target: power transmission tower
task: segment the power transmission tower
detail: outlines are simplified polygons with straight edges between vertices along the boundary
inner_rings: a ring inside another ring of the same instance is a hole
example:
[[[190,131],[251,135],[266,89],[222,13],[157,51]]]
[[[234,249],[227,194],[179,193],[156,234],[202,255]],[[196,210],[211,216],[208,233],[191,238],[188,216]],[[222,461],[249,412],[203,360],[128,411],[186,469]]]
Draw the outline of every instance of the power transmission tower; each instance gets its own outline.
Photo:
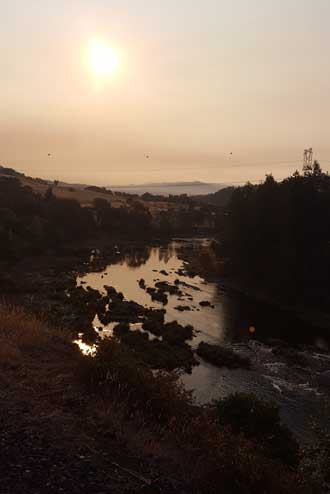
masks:
[[[304,150],[303,163],[303,170],[304,172],[312,170],[313,162],[313,149],[311,148]]]

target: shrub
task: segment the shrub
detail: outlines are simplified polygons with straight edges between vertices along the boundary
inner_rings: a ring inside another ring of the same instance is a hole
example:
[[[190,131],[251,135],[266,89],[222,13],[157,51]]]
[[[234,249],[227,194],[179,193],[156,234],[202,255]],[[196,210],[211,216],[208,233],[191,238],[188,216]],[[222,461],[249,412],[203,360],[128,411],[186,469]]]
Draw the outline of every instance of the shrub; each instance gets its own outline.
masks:
[[[163,422],[172,419],[174,415],[179,418],[183,411],[187,412],[191,405],[191,394],[185,391],[178,379],[178,373],[153,372],[142,363],[138,356],[131,351],[127,346],[112,339],[101,341],[96,357],[85,357],[81,362],[80,375],[91,391],[100,393],[106,397],[117,398],[126,401],[128,414],[138,411],[144,415],[151,416],[158,421]]]
[[[135,433],[135,444],[148,448],[149,442],[157,446],[157,454],[160,459],[169,459],[176,464],[178,474],[192,494],[219,494],[229,492],[233,494],[275,494],[306,493],[304,486],[298,483],[298,474],[290,471],[280,461],[266,455],[262,446],[254,437],[252,441],[246,436],[233,434],[228,425],[220,424],[210,409],[196,406],[192,401],[191,395],[180,385],[177,374],[160,372],[155,373],[144,367],[134,354],[123,344],[112,340],[105,340],[101,343],[99,353],[95,358],[89,357],[82,359],[84,371],[82,376],[92,393],[100,394],[104,402],[113,404],[107,408],[113,416],[117,407],[120,411],[119,425],[123,431],[126,419],[128,432],[127,441],[132,437],[132,427],[140,433],[140,443]]]
[[[119,334],[117,329],[115,327],[114,332],[117,338],[128,347],[139,361],[142,362],[152,369],[163,369],[167,371],[184,368],[189,372],[195,363],[194,355],[189,345],[183,342],[175,345],[158,339],[150,340],[148,334],[138,330],[132,331],[123,331]]]
[[[311,479],[314,487],[317,492],[330,492],[330,434],[325,434],[318,444],[307,447],[303,452],[301,470],[304,476]]]
[[[236,393],[216,402],[216,407],[219,423],[223,425],[229,425],[235,433],[241,433],[246,437],[257,441],[262,446],[266,453],[272,457],[282,459],[287,465],[297,465],[298,461],[298,446],[291,433],[280,421],[279,410],[276,405],[258,400],[254,394]]]

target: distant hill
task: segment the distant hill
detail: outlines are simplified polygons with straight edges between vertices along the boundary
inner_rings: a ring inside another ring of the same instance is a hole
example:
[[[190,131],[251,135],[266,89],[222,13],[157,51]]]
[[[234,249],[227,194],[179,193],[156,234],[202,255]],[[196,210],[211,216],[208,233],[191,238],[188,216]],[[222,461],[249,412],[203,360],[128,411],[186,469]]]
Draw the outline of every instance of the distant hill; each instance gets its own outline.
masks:
[[[195,181],[193,182],[153,183],[150,183],[138,185],[116,186],[108,186],[108,188],[115,192],[125,192],[125,193],[141,195],[148,193],[155,195],[163,195],[165,196],[186,194],[190,196],[211,194],[226,187],[226,184],[207,183]]]
[[[12,168],[5,167],[1,165],[0,166],[0,175],[10,176],[15,177],[24,177],[24,174],[18,172]]]
[[[75,199],[83,206],[93,206],[93,201],[97,198],[110,200],[113,207],[120,207],[126,205],[126,199],[122,197],[114,195],[110,192],[99,187],[90,187],[83,185],[76,185],[50,180],[46,180],[39,178],[32,178],[11,168],[5,167],[0,165],[0,179],[18,179],[23,186],[28,186],[37,194],[44,195],[49,187],[52,186],[53,193],[57,198],[64,199]]]
[[[0,165],[0,176],[11,177],[19,179],[23,185],[29,186],[37,193],[44,194],[49,185],[53,186],[53,192],[57,197],[75,199],[83,205],[92,205],[94,198],[103,198],[109,200],[112,191],[116,194],[111,197],[111,202],[114,207],[119,207],[126,203],[126,194],[138,195],[142,196],[147,193],[154,195],[155,207],[161,196],[167,197],[171,195],[178,196],[185,194],[200,203],[222,206],[226,205],[234,188],[220,183],[207,183],[198,181],[188,182],[173,182],[153,183],[137,185],[117,186],[102,187],[83,184],[71,184],[60,181],[56,182],[54,187],[54,181],[30,177],[11,168],[5,167]],[[151,197],[148,201],[149,209]]]

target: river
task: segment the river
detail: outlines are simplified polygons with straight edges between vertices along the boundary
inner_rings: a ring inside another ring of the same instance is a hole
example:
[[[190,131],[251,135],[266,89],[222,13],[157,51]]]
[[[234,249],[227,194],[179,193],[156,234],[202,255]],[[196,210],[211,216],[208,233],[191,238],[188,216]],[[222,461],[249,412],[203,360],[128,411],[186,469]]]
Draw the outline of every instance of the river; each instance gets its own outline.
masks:
[[[329,390],[319,378],[330,369],[330,356],[326,349],[326,343],[319,334],[288,315],[260,304],[248,303],[236,294],[228,292],[218,283],[205,281],[201,276],[190,277],[184,272],[185,264],[178,256],[178,251],[184,240],[172,242],[165,246],[146,246],[143,250],[127,249],[124,254],[118,250],[118,261],[113,262],[100,271],[79,275],[76,284],[106,292],[103,285],[111,285],[118,291],[122,292],[126,300],[132,300],[147,307],[164,308],[161,303],[152,301],[150,295],[140,287],[138,281],[143,278],[147,286],[154,286],[157,281],[166,281],[172,284],[178,278],[183,285],[184,296],[170,295],[166,308],[166,322],[176,320],[183,325],[190,324],[195,328],[196,333],[192,342],[193,349],[200,341],[228,345],[239,353],[249,356],[252,362],[251,370],[232,370],[225,368],[218,368],[199,359],[199,365],[193,367],[191,374],[183,374],[181,378],[185,386],[192,390],[197,401],[202,404],[238,391],[255,393],[259,398],[273,401],[279,405],[282,419],[294,432],[301,441],[307,441],[315,437],[315,425],[323,431],[329,427]],[[304,359],[304,365],[295,365],[272,351],[278,343],[275,339],[285,339],[300,349],[300,354]],[[102,327],[101,337],[111,336],[114,324],[103,327],[96,316],[94,323],[96,330]],[[175,308],[180,305],[189,306],[190,310],[179,311]],[[201,301],[209,302],[211,306],[200,306]],[[252,336],[248,329],[255,326],[255,332]]]

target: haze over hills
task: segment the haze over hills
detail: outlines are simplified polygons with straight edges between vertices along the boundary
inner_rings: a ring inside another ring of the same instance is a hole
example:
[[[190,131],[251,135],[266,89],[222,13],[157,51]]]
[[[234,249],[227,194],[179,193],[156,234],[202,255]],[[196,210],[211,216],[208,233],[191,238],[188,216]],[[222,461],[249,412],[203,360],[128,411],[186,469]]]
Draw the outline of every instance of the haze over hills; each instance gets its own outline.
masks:
[[[173,182],[151,183],[142,184],[138,185],[108,186],[108,188],[115,192],[122,192],[141,195],[145,193],[148,193],[156,195],[178,195],[182,194],[193,195],[204,195],[211,194],[228,186],[226,184],[216,183],[208,183],[197,181],[191,182]]]
[[[190,196],[195,196],[212,194],[229,186],[229,184],[219,183],[210,183],[198,181],[190,181],[185,182],[182,181],[178,182],[163,182],[157,183],[131,184],[119,186],[113,186],[109,185],[102,188],[104,189],[108,189],[114,192],[119,192],[140,195],[147,193],[155,195],[163,195],[165,196],[186,194]],[[14,169],[0,165],[0,175],[8,175],[40,182],[51,185],[54,181],[49,179],[49,180],[36,179],[28,176]],[[74,183],[70,183],[62,181],[57,181],[59,186],[65,188],[69,188],[73,187],[77,189],[85,189],[92,184]],[[100,189],[102,187],[96,187]]]

